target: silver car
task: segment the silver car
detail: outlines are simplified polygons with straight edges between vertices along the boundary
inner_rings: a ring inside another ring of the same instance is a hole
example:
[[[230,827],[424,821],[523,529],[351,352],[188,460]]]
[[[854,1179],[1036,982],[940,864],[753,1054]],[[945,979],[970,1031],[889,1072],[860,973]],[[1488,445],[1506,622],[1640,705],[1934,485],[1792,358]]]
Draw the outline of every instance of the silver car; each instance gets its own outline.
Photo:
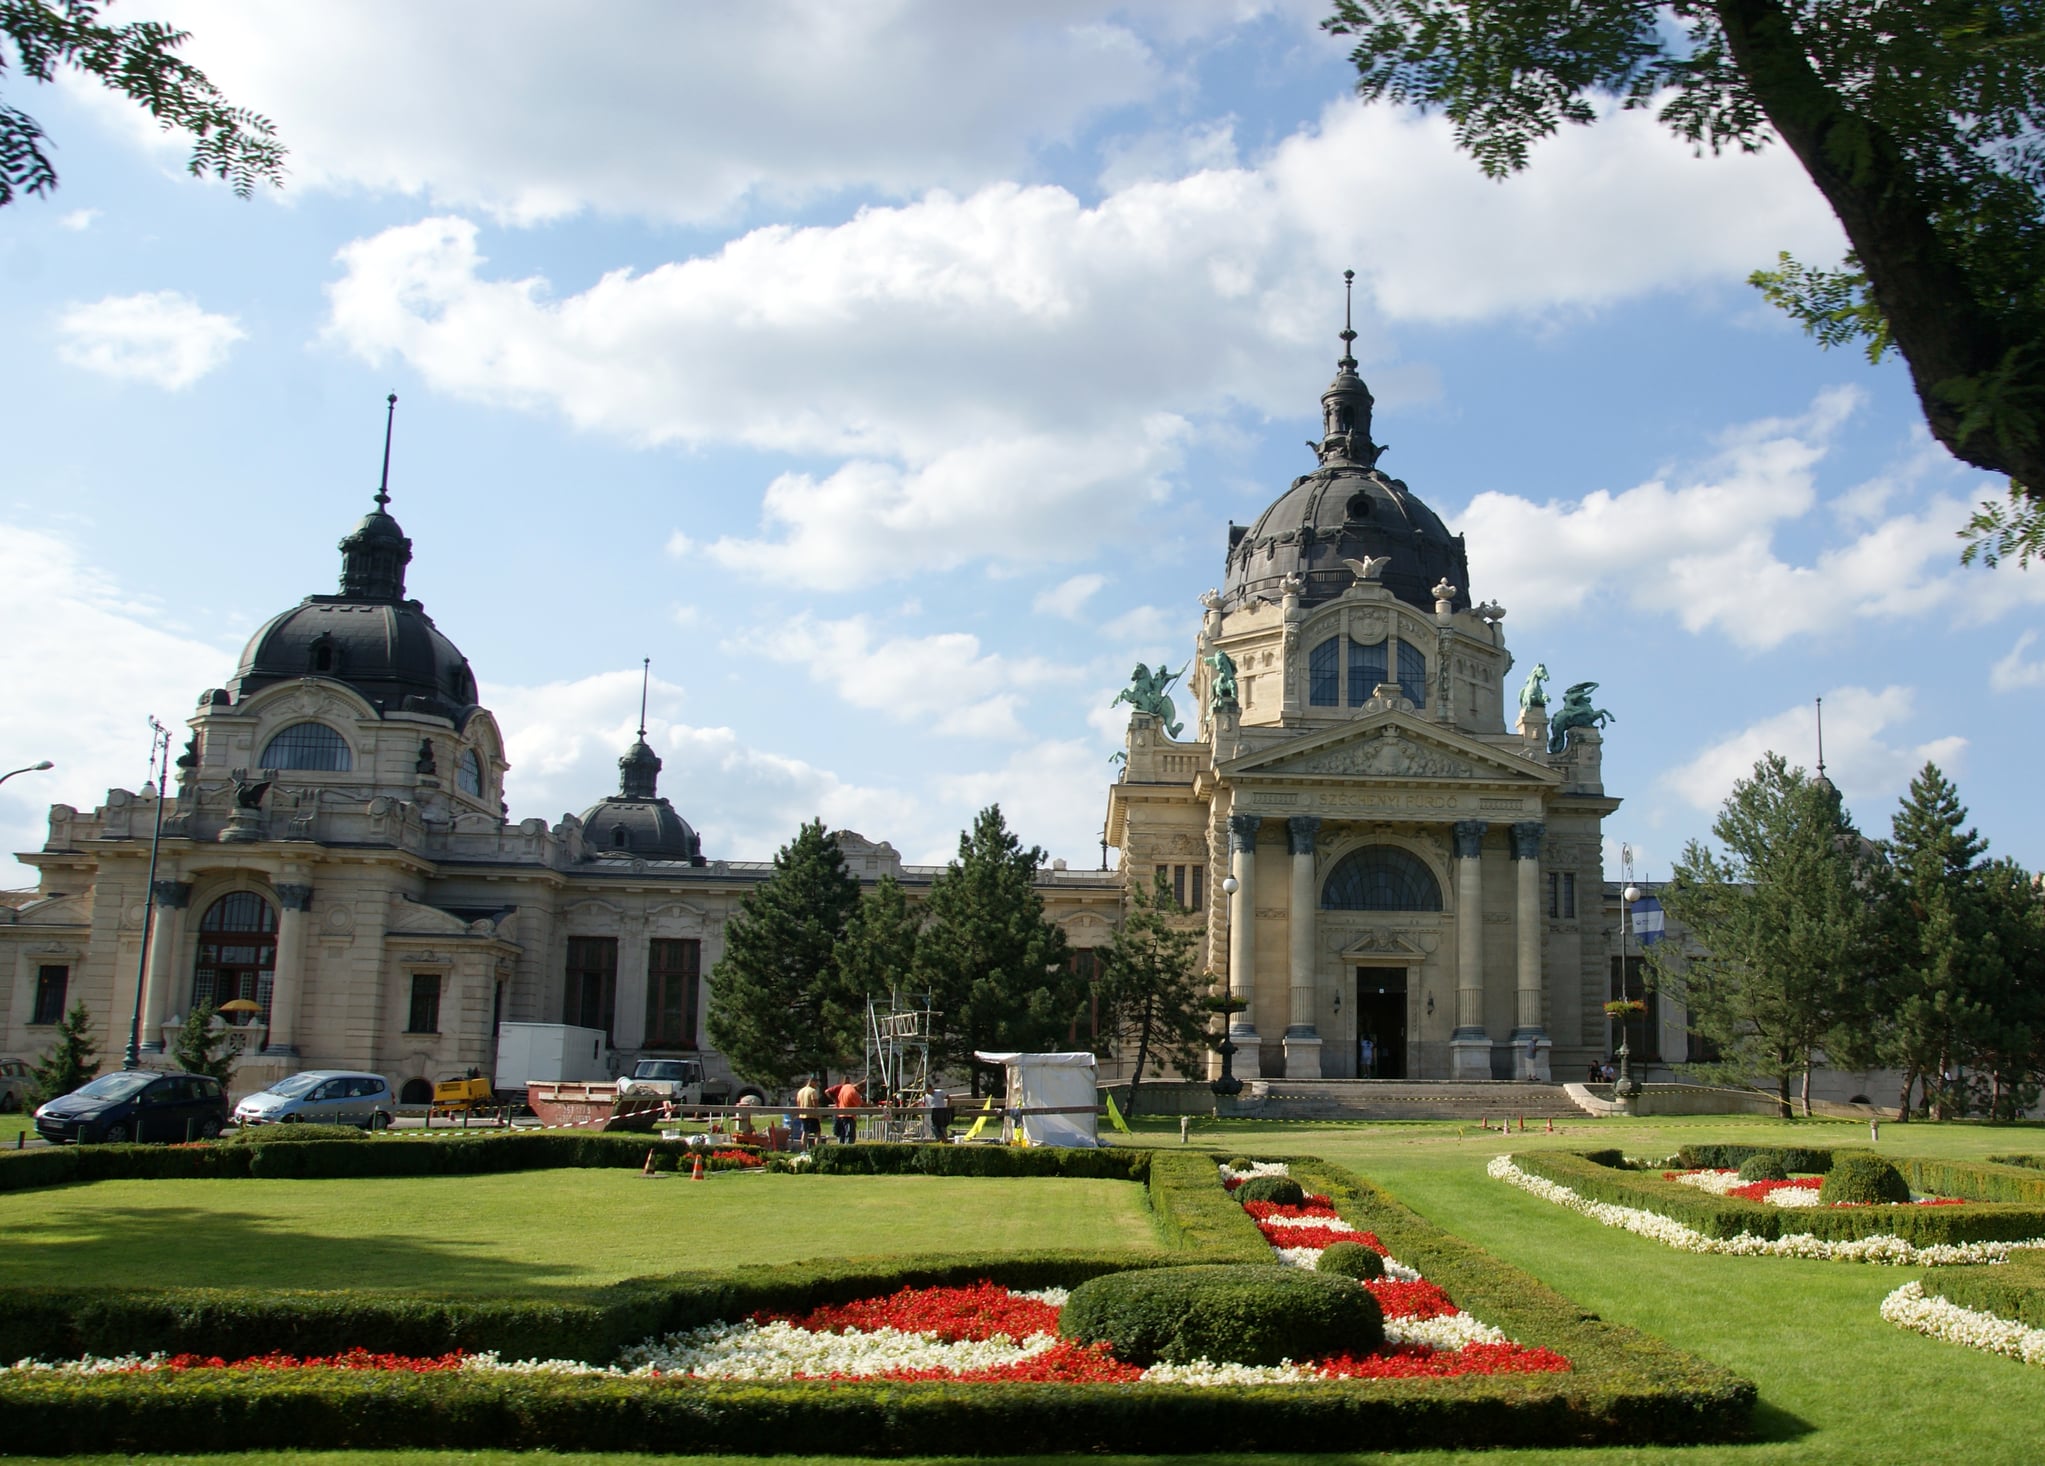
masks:
[[[384,1076],[362,1071],[304,1071],[282,1080],[269,1089],[244,1098],[236,1108],[234,1118],[239,1125],[278,1123],[314,1123],[356,1125],[376,1131],[393,1124],[394,1101]]]
[[[0,1113],[13,1113],[24,1109],[31,1091],[33,1078],[27,1065],[19,1059],[0,1059]]]

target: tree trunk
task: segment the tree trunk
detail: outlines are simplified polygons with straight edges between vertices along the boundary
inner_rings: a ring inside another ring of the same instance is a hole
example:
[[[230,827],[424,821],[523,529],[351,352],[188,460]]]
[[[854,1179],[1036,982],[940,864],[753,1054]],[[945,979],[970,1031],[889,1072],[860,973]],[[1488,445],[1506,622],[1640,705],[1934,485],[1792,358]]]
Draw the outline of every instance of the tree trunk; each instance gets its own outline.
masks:
[[[1802,1072],[1801,1085],[1801,1101],[1803,1117],[1810,1118],[1812,1113],[1811,1106],[1811,1093],[1812,1063],[1807,1059]]]
[[[1138,1042],[1131,1080],[1129,1113],[1132,1117],[1136,1112],[1136,1100],[1142,1074],[1147,1060],[1154,1004],[1154,1000],[1145,1004],[1138,1027]]]
[[[1748,90],[1838,217],[1909,368],[1922,410],[1935,437],[1959,459],[1986,470],[2010,475],[2035,493],[2045,486],[2045,440],[2026,443],[1979,431],[1960,436],[1961,409],[1940,389],[2006,368],[2013,378],[2009,398],[2036,397],[2041,367],[2013,359],[2010,353],[2027,345],[2024,333],[1998,319],[1989,302],[1981,300],[1967,269],[1932,226],[1933,208],[1918,186],[1910,164],[1889,132],[1856,113],[1814,68],[1781,0],[1720,0],[1716,6],[1732,58],[1747,81]]]
[[[1905,1069],[1905,1077],[1900,1095],[1896,1120],[1900,1123],[1908,1122],[1911,1118],[1911,1096],[1918,1079],[1918,1072],[1913,1068]]]
[[[1782,1119],[1794,1119],[1794,1111],[1791,1099],[1791,1071],[1786,1068],[1779,1072],[1778,1103],[1778,1117]]]

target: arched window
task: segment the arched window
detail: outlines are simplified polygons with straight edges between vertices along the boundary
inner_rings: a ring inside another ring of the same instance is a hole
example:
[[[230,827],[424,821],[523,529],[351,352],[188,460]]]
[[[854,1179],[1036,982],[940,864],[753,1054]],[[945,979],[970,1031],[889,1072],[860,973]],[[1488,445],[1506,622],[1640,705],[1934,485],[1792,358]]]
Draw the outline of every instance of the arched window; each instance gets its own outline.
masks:
[[[1351,707],[1362,707],[1371,697],[1376,687],[1387,680],[1387,643],[1382,639],[1375,643],[1367,644],[1350,641],[1349,646],[1348,689],[1347,703]]]
[[[457,764],[457,785],[460,792],[480,798],[483,792],[481,763],[475,750],[464,748]]]
[[[1418,707],[1424,707],[1426,703],[1426,658],[1421,649],[1402,640],[1398,647],[1398,680],[1403,695]]]
[[[1339,655],[1341,638],[1329,637],[1311,650],[1309,661],[1310,704],[1314,706],[1339,706]]]
[[[399,1103],[409,1105],[431,1104],[433,1096],[433,1082],[427,1079],[416,1077],[405,1082],[399,1093]]]
[[[222,1015],[232,1024],[269,1023],[276,950],[276,909],[255,892],[241,891],[222,896],[209,907],[200,921],[192,1000],[193,1006],[223,1008],[236,1001],[256,1003],[257,1011],[231,1011]]]
[[[1391,846],[1366,846],[1347,855],[1330,874],[1323,888],[1321,907],[1328,910],[1413,911],[1440,911],[1443,903],[1439,884],[1423,860],[1400,848]]]
[[[258,766],[265,769],[334,772],[346,772],[352,770],[352,757],[348,744],[338,732],[322,723],[308,721],[291,725],[272,738],[265,747]]]

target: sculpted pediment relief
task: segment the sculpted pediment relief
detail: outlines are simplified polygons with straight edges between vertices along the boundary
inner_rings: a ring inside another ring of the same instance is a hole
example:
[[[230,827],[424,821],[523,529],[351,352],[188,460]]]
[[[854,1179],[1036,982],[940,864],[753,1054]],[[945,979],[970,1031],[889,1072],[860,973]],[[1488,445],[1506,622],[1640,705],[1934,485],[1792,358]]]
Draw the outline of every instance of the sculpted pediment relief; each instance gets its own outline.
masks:
[[[401,899],[392,914],[387,930],[393,933],[463,934],[469,931],[470,923],[450,913],[435,907]]]
[[[1337,730],[1323,730],[1233,761],[1222,769],[1225,776],[1400,778],[1525,783],[1529,785],[1558,782],[1558,776],[1540,765],[1430,725],[1411,715],[1388,713]]]
[[[1348,937],[1338,954],[1343,958],[1388,957],[1409,957],[1417,959],[1431,954],[1440,944],[1435,934],[1414,932],[1379,926],[1374,926]]]
[[[1471,778],[1479,774],[1474,763],[1445,749],[1405,736],[1397,727],[1387,726],[1376,736],[1312,750],[1262,766],[1257,772],[1279,774],[1330,774],[1386,777]]]

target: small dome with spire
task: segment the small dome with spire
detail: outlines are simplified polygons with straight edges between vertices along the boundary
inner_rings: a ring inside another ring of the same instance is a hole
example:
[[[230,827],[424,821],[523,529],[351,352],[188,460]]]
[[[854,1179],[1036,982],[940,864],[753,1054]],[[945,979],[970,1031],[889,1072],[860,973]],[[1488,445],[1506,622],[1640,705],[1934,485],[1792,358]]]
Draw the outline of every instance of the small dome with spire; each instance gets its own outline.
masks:
[[[594,804],[582,816],[588,860],[627,859],[683,861],[695,866],[704,866],[700,837],[657,791],[657,779],[664,764],[646,741],[646,692],[650,674],[650,658],[643,665],[641,724],[634,745],[618,760],[621,791]]]
[[[1344,593],[1356,578],[1344,560],[1388,559],[1378,579],[1402,601],[1431,612],[1436,602],[1432,587],[1445,580],[1457,588],[1454,604],[1458,610],[1470,607],[1468,565],[1462,536],[1452,536],[1438,516],[1399,480],[1385,475],[1375,466],[1386,448],[1372,441],[1373,396],[1359,374],[1351,346],[1356,337],[1346,300],[1355,272],[1345,271],[1345,323],[1336,375],[1322,395],[1323,439],[1309,444],[1319,460],[1319,470],[1300,477],[1250,527],[1231,525],[1224,593],[1232,607],[1281,598],[1289,577],[1300,576],[1302,604],[1316,604]]]

